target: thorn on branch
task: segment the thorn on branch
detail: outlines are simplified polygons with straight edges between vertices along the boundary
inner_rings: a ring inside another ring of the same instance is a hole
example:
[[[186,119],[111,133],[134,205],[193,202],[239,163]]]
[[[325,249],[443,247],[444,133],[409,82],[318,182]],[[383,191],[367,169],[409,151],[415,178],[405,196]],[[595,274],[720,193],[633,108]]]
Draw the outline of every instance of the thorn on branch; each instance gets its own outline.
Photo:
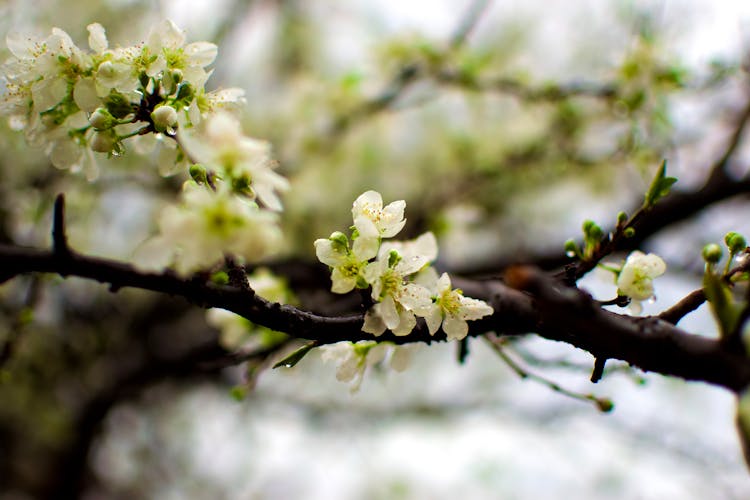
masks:
[[[598,383],[602,378],[604,373],[605,365],[607,361],[607,357],[595,357],[594,367],[590,379],[592,383]]]
[[[458,341],[457,352],[457,357],[459,364],[464,364],[469,354],[468,336]]]
[[[64,195],[61,193],[57,195],[54,203],[53,216],[52,238],[53,242],[53,253],[59,257],[67,257],[71,255],[71,252],[67,242],[67,238],[65,230],[64,210],[65,206]]]

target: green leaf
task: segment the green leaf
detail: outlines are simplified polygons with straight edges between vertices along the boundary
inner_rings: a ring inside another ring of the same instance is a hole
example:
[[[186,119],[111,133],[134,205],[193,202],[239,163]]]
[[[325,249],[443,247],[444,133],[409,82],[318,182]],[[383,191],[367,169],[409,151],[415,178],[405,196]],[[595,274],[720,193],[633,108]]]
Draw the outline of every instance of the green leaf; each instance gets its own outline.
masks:
[[[665,159],[661,165],[649,188],[649,189],[645,196],[644,205],[645,208],[650,208],[660,199],[668,194],[672,185],[677,182],[677,178],[666,176],[666,167],[667,163]]]
[[[301,360],[313,349],[319,345],[316,341],[313,341],[304,345],[293,352],[278,362],[272,367],[275,369],[281,367],[292,368]]]
[[[742,393],[738,395],[736,422],[743,451],[746,462],[750,468],[750,389],[746,388]]]
[[[743,310],[742,306],[735,302],[728,284],[723,281],[721,277],[713,272],[708,265],[703,280],[704,291],[707,299],[711,307],[712,312],[720,327],[722,339],[732,335],[736,330]]]

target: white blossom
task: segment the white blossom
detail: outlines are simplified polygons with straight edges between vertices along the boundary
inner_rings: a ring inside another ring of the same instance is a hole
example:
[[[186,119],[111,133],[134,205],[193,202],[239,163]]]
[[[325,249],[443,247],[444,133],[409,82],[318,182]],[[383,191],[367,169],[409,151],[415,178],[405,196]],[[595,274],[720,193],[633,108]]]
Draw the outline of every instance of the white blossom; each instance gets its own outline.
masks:
[[[437,273],[430,267],[425,274],[429,281],[431,276],[434,285],[429,287],[435,294],[435,299],[424,316],[430,334],[434,335],[441,326],[449,340],[462,340],[468,333],[468,326],[467,321],[476,320],[493,313],[493,308],[484,301],[463,296],[463,292],[459,289],[453,289],[449,275],[445,272],[437,279]]]
[[[627,258],[622,268],[617,277],[616,283],[618,288],[618,294],[631,298],[631,308],[635,314],[639,314],[642,309],[640,302],[654,297],[654,292],[653,279],[665,273],[666,269],[666,265],[662,258],[652,253],[648,254],[638,251],[633,251]]]
[[[199,269],[206,269],[221,260],[226,252],[249,261],[257,261],[278,250],[282,239],[276,214],[259,208],[254,203],[245,201],[222,188],[215,192],[188,182],[182,192],[182,203],[178,206],[167,206],[159,215],[159,235],[142,245],[136,255],[136,261],[142,267],[149,269],[158,269],[173,263],[177,272],[184,275]]]
[[[426,233],[413,241],[396,245],[381,245],[377,261],[367,264],[363,273],[366,280],[372,287],[372,299],[377,302],[366,313],[363,331],[379,336],[387,328],[397,335],[407,335],[416,325],[415,313],[422,316],[431,304],[431,296],[429,291],[421,285],[407,281],[407,277],[419,271],[432,260],[436,259],[437,247],[434,234]]]
[[[207,42],[196,42],[185,45],[186,38],[184,32],[170,20],[164,20],[152,28],[148,38],[148,42],[144,49],[157,56],[156,60],[148,65],[147,74],[153,76],[159,72],[167,70],[180,70],[185,80],[191,82],[196,88],[202,88],[209,76],[204,68],[214,61],[218,50],[215,44]]]
[[[331,278],[332,282],[331,291],[335,293],[346,293],[352,290],[360,283],[364,283],[363,271],[368,262],[378,254],[379,242],[377,238],[357,237],[353,242],[350,249],[348,241],[343,233],[334,233],[327,239],[319,239],[314,242],[317,258],[323,263],[333,268]]]
[[[395,201],[384,207],[382,197],[378,192],[370,190],[364,193],[357,198],[353,204],[352,214],[355,227],[362,236],[369,237],[380,237],[387,238],[395,236],[405,225],[404,213],[405,207],[405,200]]]

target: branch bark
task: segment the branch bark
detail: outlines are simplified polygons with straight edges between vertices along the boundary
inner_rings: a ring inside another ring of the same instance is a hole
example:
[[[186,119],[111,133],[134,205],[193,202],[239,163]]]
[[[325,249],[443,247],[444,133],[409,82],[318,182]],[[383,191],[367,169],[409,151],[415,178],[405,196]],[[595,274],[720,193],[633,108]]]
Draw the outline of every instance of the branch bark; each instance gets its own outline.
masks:
[[[639,318],[616,314],[603,309],[586,293],[576,288],[569,288],[536,268],[516,267],[507,276],[507,285],[500,281],[454,280],[468,295],[488,301],[494,308],[494,315],[471,323],[469,335],[478,336],[493,331],[503,335],[519,335],[534,333],[551,340],[561,341],[590,352],[597,358],[623,360],[644,370],[717,385],[738,392],[750,383],[750,365],[746,354],[729,350],[716,340],[690,334],[667,321],[654,317]],[[394,336],[390,331],[377,338],[362,331],[363,313],[334,317],[321,316],[291,306],[271,303],[256,295],[253,290],[223,286],[200,280],[180,277],[170,271],[159,273],[142,272],[127,263],[81,255],[70,249],[62,256],[50,251],[0,245],[0,267],[6,270],[6,278],[25,273],[53,273],[90,279],[108,284],[113,292],[127,286],[180,297],[202,307],[220,307],[236,313],[260,325],[287,333],[293,337],[314,340],[324,344],[342,341],[378,340],[402,343],[445,341],[442,331],[431,337],[422,322],[407,336]]]

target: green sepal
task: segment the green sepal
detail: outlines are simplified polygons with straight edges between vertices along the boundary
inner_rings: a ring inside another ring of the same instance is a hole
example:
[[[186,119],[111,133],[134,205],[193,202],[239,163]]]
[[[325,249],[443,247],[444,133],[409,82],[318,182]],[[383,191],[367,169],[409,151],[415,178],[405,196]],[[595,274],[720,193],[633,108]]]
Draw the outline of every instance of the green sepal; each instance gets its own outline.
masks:
[[[187,105],[194,98],[195,94],[193,87],[187,82],[184,82],[179,85],[175,99],[175,101],[184,101]]]
[[[124,95],[113,90],[104,100],[104,106],[115,119],[122,119],[124,118],[133,112],[133,106]]]
[[[272,367],[275,369],[281,367],[292,368],[301,360],[313,349],[319,345],[316,341],[309,342],[311,343],[306,344],[294,351],[290,354],[278,362]]]

